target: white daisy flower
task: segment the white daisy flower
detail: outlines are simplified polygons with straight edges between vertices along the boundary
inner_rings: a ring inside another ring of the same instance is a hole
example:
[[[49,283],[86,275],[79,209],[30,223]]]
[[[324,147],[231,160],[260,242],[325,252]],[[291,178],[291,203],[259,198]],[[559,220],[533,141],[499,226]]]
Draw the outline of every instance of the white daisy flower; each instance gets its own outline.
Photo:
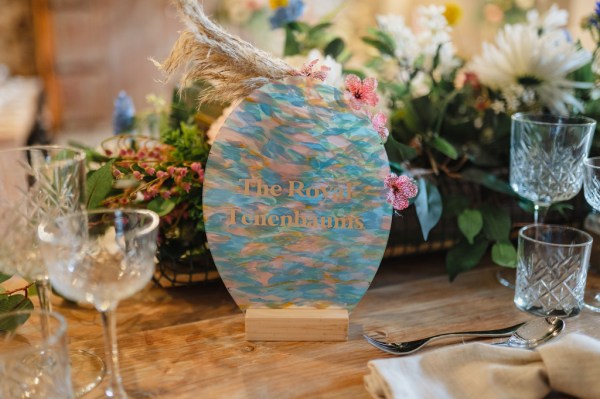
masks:
[[[555,3],[546,13],[540,16],[538,11],[534,9],[529,11],[527,14],[527,20],[529,25],[534,27],[539,30],[546,32],[564,28],[567,24],[568,20],[568,11],[559,9]]]
[[[591,61],[591,54],[570,41],[563,31],[557,30],[541,32],[533,25],[517,24],[505,26],[497,35],[495,44],[484,43],[482,54],[473,58],[470,68],[484,85],[501,92],[507,101],[508,109],[517,104],[512,97],[518,96],[517,100],[524,103],[531,101],[531,91],[535,93],[535,98],[554,113],[567,114],[570,106],[579,111],[583,110],[583,104],[574,97],[573,88],[590,88],[592,84],[568,80],[567,75]],[[515,90],[519,86],[523,89]]]

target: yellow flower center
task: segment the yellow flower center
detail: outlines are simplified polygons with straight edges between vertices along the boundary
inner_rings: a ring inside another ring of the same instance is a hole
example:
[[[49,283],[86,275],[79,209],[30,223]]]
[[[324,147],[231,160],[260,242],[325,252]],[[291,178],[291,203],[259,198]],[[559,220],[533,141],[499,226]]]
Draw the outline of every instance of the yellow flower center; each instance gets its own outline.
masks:
[[[282,7],[287,7],[289,2],[289,0],[269,0],[270,5],[271,9],[276,9]]]
[[[444,14],[443,14],[447,21],[450,26],[455,26],[462,16],[462,10],[460,6],[456,3],[450,2],[445,4],[445,9]]]

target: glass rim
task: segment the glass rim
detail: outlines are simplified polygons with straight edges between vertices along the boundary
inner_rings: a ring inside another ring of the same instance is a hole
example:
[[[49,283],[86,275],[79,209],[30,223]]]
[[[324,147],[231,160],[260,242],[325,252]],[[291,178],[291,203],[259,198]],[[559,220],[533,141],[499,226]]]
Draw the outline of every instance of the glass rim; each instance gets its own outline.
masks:
[[[55,219],[56,221],[76,218],[84,215],[107,214],[127,213],[134,214],[142,214],[150,217],[151,221],[148,225],[141,227],[138,233],[139,236],[146,235],[150,233],[158,227],[160,220],[159,215],[155,212],[147,209],[125,208],[98,208],[91,210],[86,210],[74,212],[67,215],[60,216]],[[38,230],[44,226],[40,225],[38,229]]]
[[[552,114],[545,113],[525,112],[519,112],[511,115],[511,120],[514,121],[534,123],[540,125],[545,125],[550,126],[560,124],[567,124],[570,126],[592,126],[596,124],[596,120],[593,119],[584,115],[571,115],[563,116]],[[555,122],[542,121],[527,119],[529,117],[552,117],[558,120]],[[563,122],[559,122],[560,119],[564,120]]]
[[[0,149],[0,156],[5,153],[11,153],[22,152],[32,150],[41,150],[39,151],[48,150],[67,150],[72,152],[78,155],[75,159],[77,161],[82,161],[86,160],[87,156],[85,150],[71,146],[65,145],[32,145],[30,146],[24,146],[8,148]]]
[[[55,330],[46,337],[42,346],[52,346],[58,343],[67,333],[67,322],[64,316],[57,312],[34,308],[35,309],[21,310],[0,314],[0,320],[10,317],[15,317],[28,315],[31,317],[35,315],[41,316],[44,314],[51,318],[58,320],[58,328]],[[37,347],[33,346],[30,346],[25,348],[21,348],[4,351],[0,353],[0,358],[4,355],[8,355],[10,356],[16,353],[23,352],[29,352]],[[29,322],[29,318],[24,322],[25,323]]]
[[[547,224],[537,223],[539,224],[533,224],[527,225],[521,228],[518,233],[519,238],[538,244],[542,244],[547,246],[551,246],[564,248],[571,247],[582,247],[591,246],[593,242],[593,237],[588,233],[584,231],[570,226]],[[585,241],[580,243],[574,243],[566,244],[544,241],[525,235],[525,231],[535,228],[541,228],[539,227],[549,230],[568,230],[576,233],[584,237]]]

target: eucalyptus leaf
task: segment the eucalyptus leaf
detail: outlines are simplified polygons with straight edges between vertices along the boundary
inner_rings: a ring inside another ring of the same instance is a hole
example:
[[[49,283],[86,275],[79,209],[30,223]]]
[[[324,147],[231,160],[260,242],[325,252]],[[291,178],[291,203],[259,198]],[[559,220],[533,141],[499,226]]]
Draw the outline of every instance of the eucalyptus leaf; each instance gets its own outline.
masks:
[[[438,151],[452,159],[458,159],[458,153],[455,147],[449,142],[440,136],[436,136],[431,140],[430,145]]]
[[[493,261],[497,264],[501,266],[512,268],[516,268],[517,262],[517,252],[513,245],[508,241],[497,241],[492,247],[491,256]]]
[[[418,189],[418,194],[415,199],[414,203],[424,239],[427,240],[430,231],[440,220],[442,212],[442,201],[440,193],[436,186],[424,179],[417,179]]]
[[[446,267],[450,282],[454,280],[458,274],[469,270],[476,266],[480,262],[488,247],[489,241],[480,236],[475,241],[473,245],[463,241],[458,244],[450,250],[448,252],[446,256]]]
[[[106,197],[112,189],[113,180],[112,171],[112,167],[115,161],[113,158],[88,176],[86,189],[87,195],[86,203],[88,209],[96,209]]]
[[[147,208],[155,212],[160,216],[164,216],[171,212],[175,208],[176,204],[175,202],[169,199],[165,199],[162,197],[157,197],[151,201],[147,204]]]
[[[395,51],[394,47],[390,47],[388,43],[386,43],[380,39],[376,38],[368,37],[363,37],[362,39],[365,43],[370,45],[375,48],[383,55],[387,55],[394,56]]]
[[[458,215],[458,225],[460,230],[463,234],[469,243],[473,245],[475,237],[479,234],[483,226],[483,220],[482,215],[480,211],[475,209],[466,209]]]
[[[511,227],[512,226],[509,212],[505,209],[486,204],[480,207],[480,210],[483,217],[483,230],[486,238],[492,241],[496,241],[509,240]]]
[[[23,295],[16,294],[9,296],[0,296],[0,315],[10,312],[21,310],[29,310],[33,309],[33,303]],[[22,324],[28,319],[28,316],[16,316],[14,317],[10,317],[0,322],[0,331],[10,331],[15,329]]]

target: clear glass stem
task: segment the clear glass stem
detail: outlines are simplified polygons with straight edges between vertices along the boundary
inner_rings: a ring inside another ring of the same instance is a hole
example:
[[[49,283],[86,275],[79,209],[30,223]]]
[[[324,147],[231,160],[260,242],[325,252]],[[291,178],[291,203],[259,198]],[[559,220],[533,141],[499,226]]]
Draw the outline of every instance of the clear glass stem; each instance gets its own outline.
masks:
[[[116,325],[115,310],[116,306],[113,306],[108,309],[100,312],[102,320],[104,337],[104,342],[106,357],[105,361],[107,366],[108,387],[105,390],[106,397],[111,398],[127,398],[124,388],[122,384],[122,380],[119,369],[119,364],[118,347],[116,337]]]
[[[45,311],[48,312],[52,311],[51,298],[51,290],[49,281],[46,277],[45,279],[35,280],[35,286],[37,291],[40,308]]]
[[[541,224],[543,223],[549,208],[549,205],[545,205],[539,204],[535,203],[537,204],[534,204],[534,223],[537,224]]]

